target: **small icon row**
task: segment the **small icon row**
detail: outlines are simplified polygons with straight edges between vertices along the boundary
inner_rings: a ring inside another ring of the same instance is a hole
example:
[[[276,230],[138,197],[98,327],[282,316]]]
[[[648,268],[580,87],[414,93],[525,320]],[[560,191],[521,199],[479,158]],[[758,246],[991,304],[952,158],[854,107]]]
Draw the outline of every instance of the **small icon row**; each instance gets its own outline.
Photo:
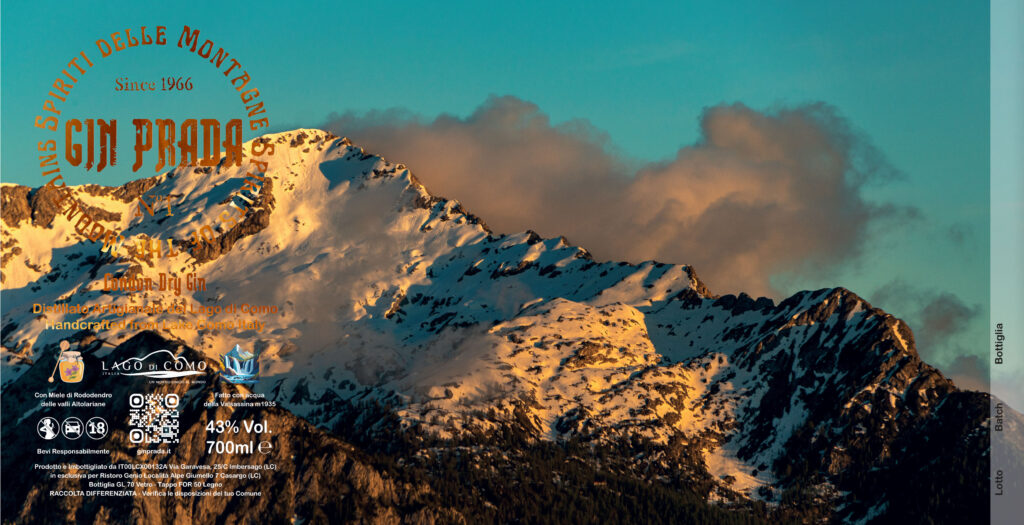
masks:
[[[37,432],[39,436],[46,440],[51,440],[62,434],[65,438],[74,440],[82,436],[83,432],[90,438],[95,440],[99,440],[105,437],[109,430],[107,422],[102,417],[95,417],[91,418],[83,425],[82,421],[76,417],[68,417],[60,424],[57,419],[51,417],[44,417],[37,423]]]
[[[230,351],[220,357],[224,368],[220,373],[225,380],[237,384],[254,384],[260,380],[260,352],[253,353],[243,349],[237,343]],[[85,367],[81,351],[70,351],[71,343],[65,339],[59,342],[59,352],[48,380],[49,383],[54,383],[58,370],[60,379],[66,383],[78,383],[83,380]],[[200,374],[205,368],[205,363],[199,362],[200,368],[196,369],[196,364],[165,349],[161,349],[140,358],[129,358],[137,364],[153,355],[165,353],[173,357],[176,369],[172,370],[166,369],[157,371],[135,372],[126,374],[162,379]],[[188,366],[188,369],[176,368],[183,365]]]

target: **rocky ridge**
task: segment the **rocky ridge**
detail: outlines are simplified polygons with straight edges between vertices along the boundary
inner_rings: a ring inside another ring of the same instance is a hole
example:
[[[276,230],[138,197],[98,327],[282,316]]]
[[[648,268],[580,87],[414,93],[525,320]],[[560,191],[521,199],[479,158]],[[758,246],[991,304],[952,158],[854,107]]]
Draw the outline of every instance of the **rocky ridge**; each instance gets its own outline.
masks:
[[[150,276],[195,274],[209,282],[209,289],[181,295],[143,291],[129,303],[171,305],[247,304],[276,307],[272,315],[211,314],[208,320],[242,325],[256,317],[266,325],[258,329],[156,329],[162,339],[175,340],[211,359],[240,341],[261,352],[266,376],[256,388],[296,417],[368,451],[430,469],[471,442],[488,454],[507,454],[510,439],[523,449],[544,444],[614,451],[627,461],[582,459],[620,475],[676,487],[690,481],[698,498],[754,515],[761,511],[846,522],[907,515],[917,508],[961,514],[982,496],[969,488],[984,486],[988,400],[983,394],[964,392],[918,357],[910,328],[843,288],[802,292],[782,301],[711,293],[691,267],[655,262],[599,262],[564,238],[545,239],[533,232],[497,235],[456,201],[433,196],[407,169],[321,131],[301,130],[261,138],[276,144],[263,187],[243,194],[254,203],[239,221],[181,257],[138,260],[99,253],[97,244],[81,243],[66,219],[34,190],[5,184],[2,189],[4,263],[3,376],[5,396],[66,335],[43,328],[74,315],[30,314],[30,302],[113,305],[125,302],[96,284],[103,274]],[[184,251],[195,224],[213,221],[243,187],[246,167],[239,169],[184,168],[117,188],[77,187],[72,190],[84,205],[107,211],[97,216],[129,234],[172,237]],[[895,486],[889,477],[914,467],[966,473],[931,492],[958,491],[960,497],[932,503],[930,494]],[[133,202],[140,196],[177,198],[173,216],[135,214]],[[173,312],[150,316],[104,314],[88,318],[156,321],[158,327],[191,319]],[[972,459],[959,470],[927,459],[951,450]],[[94,334],[114,346],[133,340],[131,332]],[[429,461],[416,451],[431,444]]]

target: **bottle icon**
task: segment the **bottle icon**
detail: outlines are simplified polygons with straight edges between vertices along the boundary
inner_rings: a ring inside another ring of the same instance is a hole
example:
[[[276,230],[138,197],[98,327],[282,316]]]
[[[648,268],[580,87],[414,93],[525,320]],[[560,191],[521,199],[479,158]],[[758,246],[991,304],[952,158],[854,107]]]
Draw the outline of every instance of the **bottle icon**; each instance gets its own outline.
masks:
[[[82,360],[80,352],[63,352],[60,358],[59,364],[60,376],[62,380],[67,383],[76,383],[81,381],[84,375],[84,364]]]

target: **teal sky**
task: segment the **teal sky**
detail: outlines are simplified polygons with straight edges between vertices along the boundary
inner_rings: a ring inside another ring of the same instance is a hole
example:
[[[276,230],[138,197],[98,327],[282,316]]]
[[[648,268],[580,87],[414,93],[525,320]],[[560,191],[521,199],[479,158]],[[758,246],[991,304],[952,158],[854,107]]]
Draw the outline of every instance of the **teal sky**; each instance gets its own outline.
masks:
[[[919,219],[893,224],[877,232],[861,260],[832,270],[823,277],[780,276],[779,284],[787,290],[843,285],[870,299],[889,283],[909,285],[921,298],[949,291],[974,312],[967,326],[927,358],[944,368],[959,355],[987,356],[989,289],[989,14],[987,2],[961,1],[897,2],[669,2],[657,3],[585,2],[525,2],[501,6],[478,3],[389,2],[379,6],[337,3],[305,3],[300,7],[257,1],[241,4],[213,3],[197,8],[171,2],[145,6],[90,3],[2,4],[1,166],[3,182],[39,185],[35,143],[46,136],[31,125],[56,75],[79,50],[95,55],[95,40],[126,28],[166,25],[174,42],[183,23],[192,25],[243,62],[266,103],[274,131],[321,125],[330,113],[399,107],[429,117],[444,113],[467,116],[491,94],[515,96],[535,103],[556,122],[582,118],[609,135],[610,147],[631,160],[666,160],[699,137],[698,118],[705,107],[738,101],[758,110],[822,101],[834,107],[906,177],[866,189],[871,202],[910,205],[921,211]],[[242,109],[221,75],[198,58],[171,46],[165,49],[132,49],[101,61],[79,82],[65,107],[68,116],[188,116],[182,108],[201,116],[234,116]],[[192,76],[197,92],[180,98],[113,93],[113,78],[121,75],[157,80],[162,76]],[[905,294],[880,306],[911,321],[922,306]],[[134,176],[122,168],[72,182],[120,183]]]

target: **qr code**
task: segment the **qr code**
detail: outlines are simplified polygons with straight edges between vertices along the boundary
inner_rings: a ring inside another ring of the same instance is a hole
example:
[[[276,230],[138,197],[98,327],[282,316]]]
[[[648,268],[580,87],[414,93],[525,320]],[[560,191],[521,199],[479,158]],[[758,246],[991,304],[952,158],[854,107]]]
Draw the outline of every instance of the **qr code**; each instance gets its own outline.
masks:
[[[177,394],[136,394],[129,395],[129,425],[132,427],[129,432],[129,440],[133,443],[177,443],[179,430],[178,412],[179,398]]]

